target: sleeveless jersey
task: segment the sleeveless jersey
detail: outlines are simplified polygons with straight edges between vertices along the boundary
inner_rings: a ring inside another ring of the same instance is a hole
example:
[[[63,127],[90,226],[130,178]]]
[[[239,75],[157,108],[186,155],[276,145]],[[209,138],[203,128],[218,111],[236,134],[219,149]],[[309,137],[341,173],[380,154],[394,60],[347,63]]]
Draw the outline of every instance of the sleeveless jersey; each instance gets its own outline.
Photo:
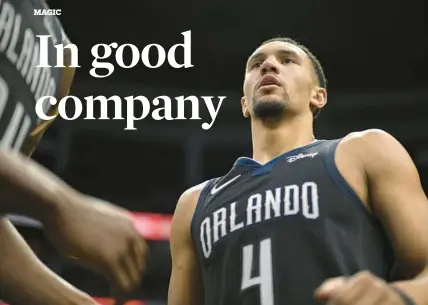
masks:
[[[286,153],[263,165],[248,158],[239,158],[231,170],[223,177],[210,180],[201,192],[192,221],[191,232],[197,252],[205,289],[205,305],[303,305],[318,304],[314,299],[314,291],[327,277],[348,276],[367,269],[387,281],[394,261],[392,249],[379,222],[366,208],[340,174],[334,162],[335,151],[340,140],[320,140]]]
[[[41,136],[52,121],[43,121],[37,117],[35,109],[37,100],[43,96],[57,96],[61,86],[61,78],[64,73],[64,68],[36,68],[40,60],[40,40],[36,35],[50,35],[48,50],[48,63],[52,66],[56,66],[56,50],[54,45],[67,42],[66,37],[59,21],[56,16],[45,16],[35,15],[35,10],[48,9],[43,0],[0,0],[0,143],[1,147],[23,152],[28,155],[33,151]],[[50,109],[50,103],[44,102],[44,113],[56,114],[56,108]]]

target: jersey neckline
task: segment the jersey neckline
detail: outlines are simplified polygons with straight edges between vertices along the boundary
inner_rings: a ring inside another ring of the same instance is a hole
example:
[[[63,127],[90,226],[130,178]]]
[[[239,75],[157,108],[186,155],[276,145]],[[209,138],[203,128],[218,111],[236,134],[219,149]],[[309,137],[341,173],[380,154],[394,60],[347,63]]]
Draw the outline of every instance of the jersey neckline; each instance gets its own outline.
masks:
[[[279,155],[271,160],[264,164],[262,164],[255,160],[251,158],[247,157],[240,157],[235,161],[234,166],[235,167],[243,167],[247,168],[256,169],[265,167],[269,167],[273,165],[277,162],[292,155],[297,154],[301,152],[317,145],[321,144],[325,140],[319,140],[315,139],[315,140],[306,145],[295,148],[280,155]]]

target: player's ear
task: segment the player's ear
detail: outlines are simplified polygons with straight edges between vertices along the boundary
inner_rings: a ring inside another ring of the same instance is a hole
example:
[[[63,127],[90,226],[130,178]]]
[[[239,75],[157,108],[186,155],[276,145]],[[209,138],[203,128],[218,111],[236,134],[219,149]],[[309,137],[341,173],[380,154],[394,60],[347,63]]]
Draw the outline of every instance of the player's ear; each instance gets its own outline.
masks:
[[[326,89],[320,87],[316,87],[313,91],[311,96],[310,105],[311,109],[316,108],[316,109],[320,109],[324,107],[327,103],[327,93]]]
[[[245,97],[245,96],[241,98],[241,103],[243,116],[246,118],[248,118],[250,115],[248,107],[246,98]]]

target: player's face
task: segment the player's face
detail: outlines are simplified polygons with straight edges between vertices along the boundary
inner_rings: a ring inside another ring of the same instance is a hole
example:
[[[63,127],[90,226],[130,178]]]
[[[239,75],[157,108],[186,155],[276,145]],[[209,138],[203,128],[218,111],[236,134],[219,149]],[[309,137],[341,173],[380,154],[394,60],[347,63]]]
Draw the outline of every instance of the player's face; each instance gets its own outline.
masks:
[[[248,116],[262,118],[277,117],[281,117],[287,112],[293,112],[310,111],[311,97],[316,81],[312,64],[306,53],[298,47],[292,44],[278,41],[275,41],[261,46],[251,55],[247,62],[244,86],[244,95],[242,102],[244,116]]]

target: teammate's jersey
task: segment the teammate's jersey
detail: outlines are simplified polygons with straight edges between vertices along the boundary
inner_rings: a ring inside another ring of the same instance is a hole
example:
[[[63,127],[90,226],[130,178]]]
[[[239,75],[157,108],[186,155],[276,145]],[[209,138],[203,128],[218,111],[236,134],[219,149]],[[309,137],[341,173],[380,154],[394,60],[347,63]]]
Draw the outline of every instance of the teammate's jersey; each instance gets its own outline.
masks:
[[[209,181],[202,191],[192,220],[191,231],[201,267],[205,291],[205,305],[303,305],[318,304],[314,299],[314,291],[326,278],[354,274],[362,270],[368,270],[387,280],[393,261],[392,249],[380,224],[366,208],[340,174],[334,162],[334,155],[339,140],[321,140],[286,153],[263,165],[248,158],[239,158],[227,175]]]
[[[54,45],[63,43],[67,40],[59,21],[56,16],[47,16],[35,15],[35,10],[48,9],[43,0],[0,0],[0,146],[29,154],[33,151],[41,135],[52,121],[41,121],[37,116],[35,110],[36,101],[43,96],[57,96],[61,86],[61,80],[63,72],[63,68],[36,68],[40,61],[40,40],[36,35],[50,35],[48,51],[48,63],[52,66],[56,66],[56,50]],[[47,101],[44,105],[44,113],[49,110],[51,115],[57,109],[49,109],[50,106]]]

